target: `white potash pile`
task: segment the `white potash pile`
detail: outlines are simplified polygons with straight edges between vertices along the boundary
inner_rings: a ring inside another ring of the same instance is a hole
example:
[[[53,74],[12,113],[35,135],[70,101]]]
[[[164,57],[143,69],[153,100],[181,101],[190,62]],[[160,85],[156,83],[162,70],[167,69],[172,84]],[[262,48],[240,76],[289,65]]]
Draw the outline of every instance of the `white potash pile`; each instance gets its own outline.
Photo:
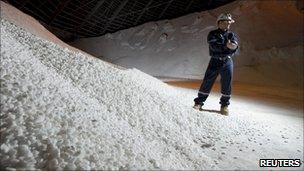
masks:
[[[90,57],[80,53],[71,51],[48,41],[38,38],[6,20],[1,18],[0,107],[1,115],[0,131],[1,135],[0,144],[0,170],[28,169],[26,170],[116,170],[120,169],[173,170],[192,170],[225,169],[229,168],[240,169],[258,168],[257,159],[278,156],[282,158],[301,158],[303,143],[303,130],[288,119],[276,117],[268,112],[270,108],[264,107],[268,113],[259,115],[247,111],[248,106],[247,102],[239,102],[232,108],[235,113],[228,117],[208,112],[199,112],[192,109],[194,94],[170,86],[136,69],[121,70],[99,59]],[[218,97],[209,96],[211,103],[207,104],[214,109],[219,108]],[[289,137],[288,143],[283,142],[282,136]]]
[[[120,70],[98,59],[88,57],[82,54],[73,52],[36,37],[2,18],[1,23],[1,138],[1,169],[87,169],[204,169],[217,168],[204,153],[199,144],[194,143],[193,138],[197,135],[205,135],[203,124],[198,122],[196,113],[190,108],[185,108],[177,99],[182,97],[176,94],[175,90],[158,80],[135,69],[127,70]]]

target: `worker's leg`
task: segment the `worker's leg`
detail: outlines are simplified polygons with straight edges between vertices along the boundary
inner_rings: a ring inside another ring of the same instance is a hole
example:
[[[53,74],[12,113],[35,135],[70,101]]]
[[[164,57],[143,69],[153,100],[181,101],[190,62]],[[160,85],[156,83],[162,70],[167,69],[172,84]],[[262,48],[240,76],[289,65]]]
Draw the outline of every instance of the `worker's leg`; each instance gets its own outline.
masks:
[[[204,78],[199,90],[198,95],[198,97],[194,99],[195,104],[199,104],[203,105],[209,94],[215,81],[217,76],[218,76],[219,72],[219,65],[216,60],[211,59],[208,66],[207,70],[206,70]]]
[[[229,101],[231,97],[231,88],[233,73],[233,63],[232,59],[227,59],[226,63],[223,66],[220,71],[221,79],[221,91],[222,95],[220,101],[221,106],[227,106],[231,103]]]

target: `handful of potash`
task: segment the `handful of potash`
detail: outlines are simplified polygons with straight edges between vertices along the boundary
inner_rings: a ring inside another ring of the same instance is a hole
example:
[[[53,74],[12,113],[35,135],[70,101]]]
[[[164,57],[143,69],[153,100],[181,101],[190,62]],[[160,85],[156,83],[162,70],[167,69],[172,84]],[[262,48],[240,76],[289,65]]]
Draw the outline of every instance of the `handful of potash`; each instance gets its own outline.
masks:
[[[229,38],[228,41],[226,45],[229,49],[234,50],[236,49],[238,45],[237,42],[231,42],[231,41]]]

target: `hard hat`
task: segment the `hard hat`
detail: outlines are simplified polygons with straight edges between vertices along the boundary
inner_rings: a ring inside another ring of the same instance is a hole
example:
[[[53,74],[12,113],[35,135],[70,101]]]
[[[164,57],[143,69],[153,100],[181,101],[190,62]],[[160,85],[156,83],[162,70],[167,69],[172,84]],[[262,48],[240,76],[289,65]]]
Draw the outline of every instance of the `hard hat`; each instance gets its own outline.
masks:
[[[223,13],[219,15],[217,19],[217,22],[224,20],[231,22],[229,23],[233,23],[236,22],[232,19],[232,15],[228,13]]]

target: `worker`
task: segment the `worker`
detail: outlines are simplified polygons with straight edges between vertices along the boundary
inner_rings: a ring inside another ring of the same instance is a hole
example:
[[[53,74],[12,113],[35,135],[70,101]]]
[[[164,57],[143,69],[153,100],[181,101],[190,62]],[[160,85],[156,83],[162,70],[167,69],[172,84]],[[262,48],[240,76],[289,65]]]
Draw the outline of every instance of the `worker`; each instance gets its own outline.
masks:
[[[207,39],[209,46],[209,53],[211,57],[202,83],[198,92],[198,97],[194,99],[194,104],[193,108],[202,111],[204,103],[209,95],[218,74],[220,74],[221,78],[221,96],[220,101],[221,107],[220,112],[224,115],[229,115],[228,105],[230,104],[231,92],[231,87],[233,72],[233,62],[232,58],[237,50],[239,46],[238,41],[236,34],[229,30],[231,25],[231,24],[235,22],[232,18],[231,14],[227,13],[224,13],[219,15],[217,19],[217,24],[218,28],[209,32]]]

